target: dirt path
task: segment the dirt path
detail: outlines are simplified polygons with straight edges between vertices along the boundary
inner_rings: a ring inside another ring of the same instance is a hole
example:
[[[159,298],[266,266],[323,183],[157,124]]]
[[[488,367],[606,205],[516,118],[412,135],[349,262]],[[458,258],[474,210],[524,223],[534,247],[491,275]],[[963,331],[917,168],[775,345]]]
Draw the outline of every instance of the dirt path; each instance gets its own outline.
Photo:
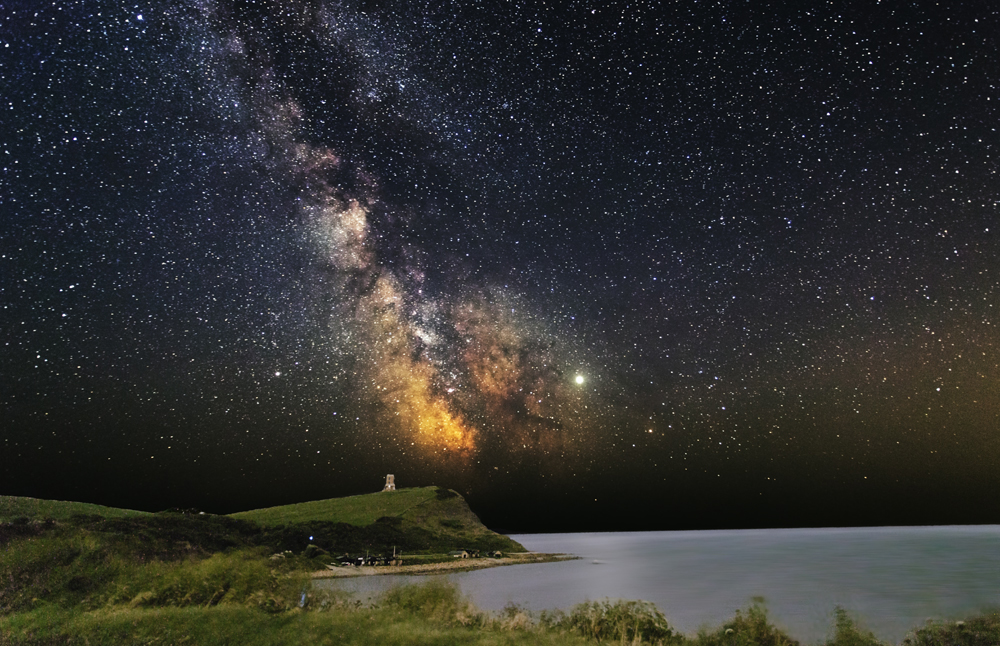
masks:
[[[395,566],[372,566],[354,567],[350,566],[314,572],[311,574],[312,578],[332,578],[398,574],[407,575],[434,574],[444,572],[464,571],[519,564],[553,562],[579,558],[574,555],[527,552],[525,553],[514,553],[502,558],[481,558],[459,559],[438,563]]]

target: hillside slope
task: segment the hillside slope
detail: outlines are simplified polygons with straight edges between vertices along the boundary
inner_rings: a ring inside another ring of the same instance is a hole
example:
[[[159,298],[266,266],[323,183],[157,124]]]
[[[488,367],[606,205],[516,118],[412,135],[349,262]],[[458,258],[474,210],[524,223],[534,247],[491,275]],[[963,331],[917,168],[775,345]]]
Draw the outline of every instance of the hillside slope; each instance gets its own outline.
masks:
[[[229,514],[232,518],[253,522],[266,527],[324,522],[341,523],[364,527],[376,524],[391,524],[406,534],[428,534],[436,538],[435,543],[449,544],[455,547],[487,545],[506,551],[523,551],[524,547],[507,537],[497,534],[486,528],[472,511],[462,496],[451,490],[438,487],[423,487],[306,502]]]
[[[408,552],[441,553],[458,548],[510,552],[525,551],[520,544],[485,527],[460,495],[453,491],[437,487],[425,487],[308,502],[241,512],[229,515],[193,514],[179,510],[153,513],[108,507],[92,504],[0,495],[0,545],[8,537],[51,530],[25,521],[54,520],[65,531],[79,531],[139,538],[150,554],[168,555],[177,552],[177,545],[184,544],[190,549],[206,553],[237,547],[264,546],[276,551],[291,550],[297,553],[311,543],[333,553],[367,551],[392,553],[397,547]]]
[[[343,522],[358,526],[366,526],[385,516],[400,517],[413,507],[425,505],[436,497],[437,487],[423,487],[402,489],[391,492],[382,492],[319,500],[252,510],[228,514],[233,518],[252,521],[265,526],[272,526],[317,521]]]
[[[140,516],[151,516],[149,512],[140,511],[110,507],[88,503],[39,499],[30,497],[8,496],[0,496],[0,522],[8,522],[18,518],[66,520],[75,515],[83,515],[100,516],[106,518],[118,518]]]

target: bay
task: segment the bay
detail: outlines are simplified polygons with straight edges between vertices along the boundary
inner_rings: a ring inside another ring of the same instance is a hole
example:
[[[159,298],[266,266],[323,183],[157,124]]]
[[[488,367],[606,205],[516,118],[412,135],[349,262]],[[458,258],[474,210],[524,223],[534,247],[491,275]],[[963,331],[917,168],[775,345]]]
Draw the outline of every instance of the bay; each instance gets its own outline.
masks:
[[[930,620],[951,620],[1000,605],[1000,526],[962,526],[593,533],[515,535],[511,536],[531,551],[572,553],[580,559],[558,563],[527,564],[446,575],[481,609],[498,611],[511,602],[536,612],[545,609],[568,609],[581,601],[605,598],[641,599],[654,602],[677,630],[691,635],[703,626],[717,626],[757,598],[763,599],[772,621],[805,643],[817,643],[832,635],[834,607],[841,606],[880,638],[899,644],[908,632]],[[389,587],[427,580],[416,576],[378,576],[325,581],[321,584],[349,590],[363,598],[373,597]]]

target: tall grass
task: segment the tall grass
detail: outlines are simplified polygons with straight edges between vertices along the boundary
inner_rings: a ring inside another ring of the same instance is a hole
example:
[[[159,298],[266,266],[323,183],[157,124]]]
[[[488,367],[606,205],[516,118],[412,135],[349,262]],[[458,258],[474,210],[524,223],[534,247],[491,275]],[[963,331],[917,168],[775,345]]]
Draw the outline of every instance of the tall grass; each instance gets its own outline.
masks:
[[[259,551],[238,551],[226,554],[215,554],[206,559],[174,563],[154,562],[140,569],[127,579],[115,581],[112,592],[102,599],[104,605],[127,605],[131,607],[174,607],[207,606],[234,604],[253,607],[270,612],[281,612],[292,608],[301,603],[300,594],[309,587],[308,579],[303,573],[283,572],[274,569]]]
[[[572,632],[598,642],[611,642],[625,644],[649,643],[654,644],[676,644],[683,643],[683,637],[675,634],[663,614],[654,604],[644,601],[610,600],[584,602],[573,607],[568,614],[560,612],[542,614],[541,623],[545,627]]]
[[[544,612],[537,616],[513,604],[496,614],[479,610],[453,584],[439,578],[391,589],[369,606],[342,592],[313,591],[307,578],[281,562],[269,561],[265,551],[246,549],[170,561],[147,561],[110,549],[94,536],[76,535],[20,538],[16,549],[0,549],[0,646],[56,644],[279,644],[376,644],[383,646],[418,644],[517,645],[648,644],[702,646],[795,646],[799,643],[769,622],[763,603],[755,603],[717,628],[689,636],[678,634],[653,604],[640,601],[605,600],[583,602],[566,611]],[[957,622],[929,625],[914,632],[905,643],[909,646],[983,646],[1000,644],[1000,614],[995,613]],[[844,610],[835,610],[834,637],[824,646],[884,646],[871,633],[858,628]]]
[[[289,570],[283,571],[266,559],[267,550],[255,549],[234,550],[205,557],[194,555],[179,561],[148,560],[140,553],[112,548],[97,536],[79,532],[68,535],[51,535],[23,539],[6,544],[0,552],[0,613],[10,613],[50,605],[88,610],[116,606],[142,607],[159,606],[207,606],[230,603],[254,606],[272,612],[279,612],[294,606],[301,592],[308,584],[306,575]]]
[[[859,628],[845,610],[838,606],[835,610],[835,633],[832,641],[827,642],[827,646],[886,646],[878,639],[870,631],[866,631]]]
[[[699,632],[697,642],[700,646],[799,646],[798,642],[776,627],[768,621],[766,609],[762,600],[756,600],[747,610],[737,610],[735,617],[714,631],[710,632],[704,631]]]
[[[282,644],[302,644],[317,645],[348,644],[388,646],[409,646],[416,644],[487,646],[519,646],[523,645],[580,646],[586,643],[582,638],[552,632],[503,629],[498,626],[463,625],[452,614],[434,619],[423,616],[420,610],[406,609],[411,600],[398,599],[404,605],[381,604],[371,607],[348,605],[329,606],[324,612],[296,608],[276,615],[238,605],[222,605],[204,608],[114,608],[87,612],[51,606],[0,618],[0,646],[55,644],[96,646],[106,644],[237,644],[243,646]],[[436,610],[447,607],[448,601],[438,598],[438,591],[429,595]],[[422,603],[427,595],[413,590]]]
[[[402,585],[389,590],[381,597],[381,604],[386,607],[400,610],[430,619],[445,622],[455,622],[464,624],[481,623],[477,612],[469,601],[464,598],[454,584],[436,578],[420,585]]]
[[[906,638],[903,643],[908,646],[994,646],[1000,643],[1000,612],[995,611],[966,619],[963,621],[934,623],[916,630],[913,635]]]

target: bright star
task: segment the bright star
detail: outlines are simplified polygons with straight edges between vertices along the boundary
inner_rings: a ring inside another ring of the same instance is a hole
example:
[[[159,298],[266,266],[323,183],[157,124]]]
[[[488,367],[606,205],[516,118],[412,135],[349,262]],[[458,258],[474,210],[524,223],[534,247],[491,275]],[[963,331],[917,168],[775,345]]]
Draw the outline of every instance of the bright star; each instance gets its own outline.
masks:
[[[576,384],[583,384],[585,378],[581,375],[576,375],[575,380]]]

